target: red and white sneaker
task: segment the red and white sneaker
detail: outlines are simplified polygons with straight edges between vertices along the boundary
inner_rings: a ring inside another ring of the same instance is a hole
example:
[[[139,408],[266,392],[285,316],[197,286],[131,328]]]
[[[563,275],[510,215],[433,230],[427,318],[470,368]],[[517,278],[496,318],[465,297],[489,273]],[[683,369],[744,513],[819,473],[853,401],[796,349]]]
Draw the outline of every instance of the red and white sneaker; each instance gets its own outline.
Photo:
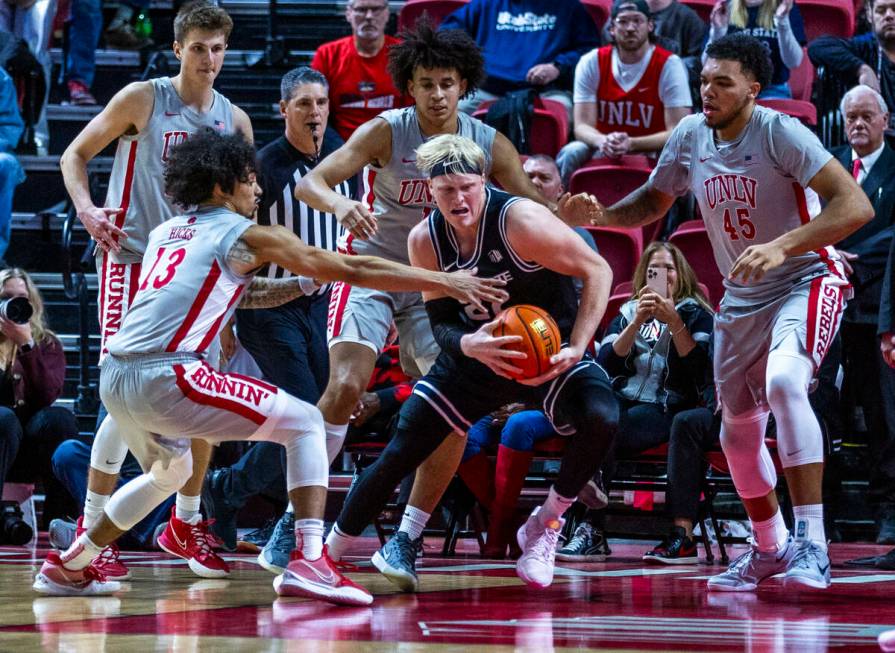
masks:
[[[366,589],[342,575],[336,564],[330,558],[326,547],[324,546],[322,555],[316,560],[307,560],[298,549],[292,551],[290,561],[285,571],[274,579],[273,586],[278,596],[293,596],[317,599],[340,605],[365,606],[372,604],[373,596]]]
[[[164,531],[158,538],[157,543],[160,548],[170,554],[187,560],[190,568],[196,575],[205,578],[219,578],[228,576],[230,572],[229,565],[212,550],[214,538],[209,532],[210,521],[203,521],[197,516],[195,525],[179,519],[175,516],[175,508],[172,507],[171,517]]]
[[[110,594],[120,590],[122,585],[116,581],[108,581],[104,575],[92,564],[81,570],[69,570],[63,566],[59,553],[51,550],[36,577],[32,586],[35,591],[44,594],[58,596],[88,596]]]
[[[120,552],[118,546],[113,543],[104,548],[97,557],[92,561],[92,566],[104,575],[108,580],[117,581],[122,581],[129,580],[132,576],[131,571],[119,560]],[[82,525],[83,519],[83,515],[77,519],[76,538],[80,536],[87,531]]]

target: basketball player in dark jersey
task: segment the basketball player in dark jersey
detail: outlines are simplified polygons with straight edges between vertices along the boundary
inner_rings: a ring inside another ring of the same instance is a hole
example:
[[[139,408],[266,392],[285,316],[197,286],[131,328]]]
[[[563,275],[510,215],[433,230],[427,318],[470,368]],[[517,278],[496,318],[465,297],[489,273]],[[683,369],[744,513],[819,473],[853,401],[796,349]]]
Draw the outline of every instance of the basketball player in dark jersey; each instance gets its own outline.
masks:
[[[516,535],[523,553],[517,564],[517,573],[528,585],[548,587],[553,579],[554,553],[562,515],[600,464],[614,436],[618,419],[618,406],[605,371],[584,355],[607,304],[613,274],[606,262],[542,205],[485,186],[485,154],[475,141],[449,133],[430,140],[416,150],[417,164],[425,176],[438,209],[411,231],[408,246],[412,265],[440,271],[475,269],[478,277],[503,279],[511,299],[478,311],[438,293],[423,293],[433,333],[442,351],[431,370],[419,380],[400,414],[396,434],[377,461],[359,478],[326,542],[333,555],[339,557],[381,509],[398,482],[417,467],[453,433],[464,436],[470,425],[489,412],[514,401],[539,402],[559,433],[570,436],[559,477],[543,505],[537,508]],[[536,378],[516,383],[508,375],[516,370],[513,361],[526,355],[502,347],[522,339],[518,336],[492,337],[496,315],[509,305],[533,304],[550,313],[558,323],[564,347],[550,359],[550,370]],[[377,568],[405,591],[416,590],[417,582],[414,566],[416,544],[401,530],[372,559]],[[572,277],[582,278],[584,285],[579,306]],[[432,490],[444,491],[446,484]]]

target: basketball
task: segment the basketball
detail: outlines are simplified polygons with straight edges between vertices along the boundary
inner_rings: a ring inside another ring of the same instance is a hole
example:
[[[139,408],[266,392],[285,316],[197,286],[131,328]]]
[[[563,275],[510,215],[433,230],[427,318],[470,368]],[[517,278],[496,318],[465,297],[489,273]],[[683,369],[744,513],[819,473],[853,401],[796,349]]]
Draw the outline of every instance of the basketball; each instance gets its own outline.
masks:
[[[524,359],[506,359],[523,371],[520,375],[510,375],[517,379],[526,379],[533,378],[547,371],[550,366],[550,358],[559,352],[561,345],[559,328],[549,313],[533,305],[522,304],[506,308],[498,317],[499,322],[493,333],[495,337],[518,335],[522,337],[522,341],[514,344],[506,345],[505,348],[525,353],[528,357]]]

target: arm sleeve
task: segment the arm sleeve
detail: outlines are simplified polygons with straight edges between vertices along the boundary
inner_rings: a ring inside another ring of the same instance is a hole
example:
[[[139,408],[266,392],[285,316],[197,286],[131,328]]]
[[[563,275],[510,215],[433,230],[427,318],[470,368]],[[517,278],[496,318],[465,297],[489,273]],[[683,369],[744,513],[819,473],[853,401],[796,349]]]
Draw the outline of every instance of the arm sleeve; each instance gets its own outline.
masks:
[[[626,366],[626,361],[625,357],[619,356],[612,347],[612,344],[627,324],[627,320],[620,314],[615,316],[610,324],[597,352],[597,362],[604,367],[610,377],[623,376],[628,376],[630,373]]]
[[[812,42],[808,48],[809,57],[815,66],[824,66],[829,68],[829,72],[850,75],[853,79],[857,77],[858,70],[863,64],[874,65],[873,61],[860,42],[862,37],[848,40],[834,37],[820,37]]]
[[[446,297],[427,301],[425,305],[434,338],[441,350],[459,356],[464,356],[460,343],[462,337],[466,332],[459,318],[462,308],[460,303],[456,299]]]
[[[772,159],[786,172],[793,176],[801,186],[806,187],[811,180],[832,157],[831,153],[825,149],[817,137],[797,119],[783,114],[775,113],[769,122],[768,137],[769,152]]]
[[[794,4],[792,11],[783,19],[778,21],[775,17],[775,24],[777,28],[777,38],[781,59],[784,65],[790,70],[796,68],[800,65],[803,54],[802,47],[795,32],[795,26],[796,20],[801,27],[801,21],[792,15],[798,10]]]
[[[598,63],[597,50],[593,50],[580,58],[575,70],[574,81],[573,102],[578,103],[596,103],[596,95],[600,79]]]
[[[672,55],[667,61],[660,75],[659,86],[660,99],[666,108],[692,107],[692,98],[689,87],[687,71],[681,59],[676,55]]]
[[[690,167],[693,130],[700,115],[686,116],[675,128],[661,153],[657,164],[650,177],[649,182],[654,188],[668,195],[681,196],[687,193],[690,189]]]
[[[29,352],[18,352],[17,357],[23,369],[24,392],[25,400],[29,408],[37,410],[51,405],[61,394],[63,387],[65,371],[65,354],[60,342],[53,337],[44,342],[36,344]]]

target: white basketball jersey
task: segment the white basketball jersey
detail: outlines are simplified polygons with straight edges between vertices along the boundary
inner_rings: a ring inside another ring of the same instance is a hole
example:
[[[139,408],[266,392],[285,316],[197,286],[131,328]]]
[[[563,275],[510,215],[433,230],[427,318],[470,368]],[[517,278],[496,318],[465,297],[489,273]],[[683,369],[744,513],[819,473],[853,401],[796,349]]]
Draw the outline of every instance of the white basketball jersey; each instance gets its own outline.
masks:
[[[114,218],[116,224],[129,236],[120,242],[122,250],[113,257],[120,263],[134,263],[142,260],[149,232],[175,215],[178,211],[164,193],[164,165],[171,148],[202,127],[209,127],[225,133],[233,132],[232,104],[216,90],[211,108],[206,113],[199,113],[184,104],[167,76],[151,80],[154,92],[154,102],[151,116],[145,128],[135,135],[124,135],[119,138],[109,182],[106,206],[125,209]]]
[[[175,217],[150,232],[137,293],[124,318],[119,332],[110,338],[107,345],[109,352],[114,355],[172,352],[204,353],[232,315],[243,292],[255,275],[238,275],[230,269],[226,259],[228,253],[239,237],[255,223],[228,209],[214,207]]]

